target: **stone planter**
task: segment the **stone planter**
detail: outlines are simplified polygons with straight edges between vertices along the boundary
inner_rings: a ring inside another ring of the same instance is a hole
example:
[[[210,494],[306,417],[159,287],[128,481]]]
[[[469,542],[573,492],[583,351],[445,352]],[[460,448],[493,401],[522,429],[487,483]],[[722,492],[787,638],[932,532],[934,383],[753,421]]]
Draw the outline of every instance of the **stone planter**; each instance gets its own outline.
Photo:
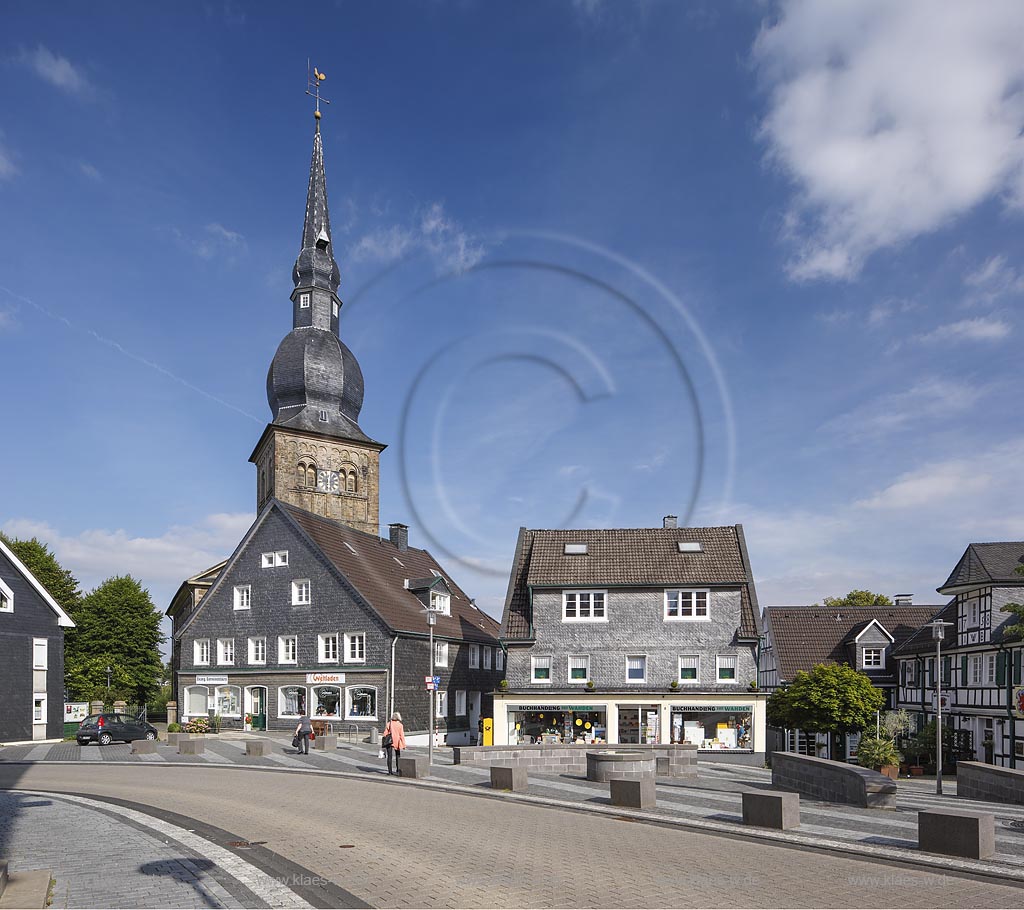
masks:
[[[607,782],[614,780],[656,778],[656,758],[652,752],[640,752],[603,750],[594,752],[587,752],[587,780],[599,782]]]
[[[912,776],[923,776],[924,772],[924,767],[919,765],[912,765],[908,768]]]

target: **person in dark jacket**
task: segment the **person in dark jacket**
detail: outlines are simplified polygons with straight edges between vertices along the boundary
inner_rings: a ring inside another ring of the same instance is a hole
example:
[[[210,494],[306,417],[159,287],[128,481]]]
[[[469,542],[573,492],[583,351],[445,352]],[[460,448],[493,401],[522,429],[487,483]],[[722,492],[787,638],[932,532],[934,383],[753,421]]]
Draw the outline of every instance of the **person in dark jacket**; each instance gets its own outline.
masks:
[[[305,712],[301,717],[295,731],[295,735],[299,738],[298,749],[299,754],[309,754],[309,741],[313,730],[310,717]]]

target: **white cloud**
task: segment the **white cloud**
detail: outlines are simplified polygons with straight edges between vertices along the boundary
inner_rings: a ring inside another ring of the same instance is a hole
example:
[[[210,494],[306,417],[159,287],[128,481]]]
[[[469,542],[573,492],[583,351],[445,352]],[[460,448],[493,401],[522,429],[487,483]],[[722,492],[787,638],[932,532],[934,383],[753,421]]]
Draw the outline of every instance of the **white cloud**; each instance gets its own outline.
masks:
[[[827,421],[821,429],[846,442],[876,438],[915,427],[920,424],[932,424],[969,410],[988,390],[963,382],[955,382],[938,378],[926,378],[905,391],[888,393],[864,402],[851,410]]]
[[[990,304],[1004,297],[1024,294],[1024,278],[1019,271],[1007,263],[1006,256],[996,255],[989,258],[977,268],[964,277],[964,283],[968,290],[968,302]]]
[[[34,51],[22,50],[16,61],[29,68],[40,78],[67,93],[84,97],[92,96],[94,88],[83,72],[65,57],[51,51],[41,43]]]
[[[480,240],[467,232],[445,212],[443,204],[435,202],[417,214],[412,226],[398,225],[375,229],[362,237],[349,249],[348,258],[352,261],[373,261],[387,263],[395,262],[415,252],[425,252],[443,271],[462,272],[474,267],[483,257],[484,249]]]
[[[247,245],[244,237],[241,233],[226,228],[220,223],[214,222],[206,225],[198,235],[188,235],[176,228],[171,230],[181,246],[194,254],[207,261],[218,257],[230,262],[247,252]]]
[[[1009,323],[998,317],[979,317],[941,325],[926,333],[917,336],[916,340],[926,344],[965,341],[999,341],[1007,337],[1012,329]]]
[[[3,524],[5,534],[21,538],[36,537],[50,546],[59,561],[75,575],[86,591],[114,574],[131,574],[151,590],[158,608],[164,608],[182,580],[229,556],[255,518],[249,513],[219,513],[210,515],[195,525],[171,527],[156,537],[134,536],[121,529],[88,529],[76,535],[67,535],[48,523],[29,519],[14,519]]]
[[[763,29],[754,46],[754,57],[769,95],[769,108],[760,128],[770,157],[793,181],[798,191],[785,223],[796,253],[787,268],[794,279],[852,278],[872,252],[899,244],[946,225],[985,199],[1000,195],[1014,208],[1024,202],[1024,98],[1021,87],[1024,76],[1024,6],[1015,0],[968,4],[952,0],[835,0],[829,3],[787,0],[777,20]]]
[[[916,603],[943,603],[935,588],[944,581],[967,545],[974,541],[1024,539],[1024,488],[1015,482],[1024,453],[1024,436],[970,454],[931,460],[899,475],[857,501],[824,502],[819,508],[770,510],[737,505],[732,512],[744,525],[761,605],[821,602],[822,596],[845,593],[854,588],[866,588],[883,593],[916,592]]]
[[[93,181],[100,182],[103,178],[101,173],[95,166],[88,162],[82,161],[79,165],[80,172],[86,177]]]

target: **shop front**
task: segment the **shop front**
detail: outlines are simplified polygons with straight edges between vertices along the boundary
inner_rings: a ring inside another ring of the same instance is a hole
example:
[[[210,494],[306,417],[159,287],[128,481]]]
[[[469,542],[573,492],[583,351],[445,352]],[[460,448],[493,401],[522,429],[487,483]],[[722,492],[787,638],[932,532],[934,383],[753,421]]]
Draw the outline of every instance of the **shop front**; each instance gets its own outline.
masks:
[[[565,743],[607,743],[607,706],[564,704],[566,705],[540,704],[535,705],[510,705],[507,716],[508,732],[508,742],[512,744]]]
[[[753,752],[753,720],[754,708],[752,704],[741,705],[672,705],[670,709],[671,727],[671,743],[691,743],[703,751],[730,751]]]

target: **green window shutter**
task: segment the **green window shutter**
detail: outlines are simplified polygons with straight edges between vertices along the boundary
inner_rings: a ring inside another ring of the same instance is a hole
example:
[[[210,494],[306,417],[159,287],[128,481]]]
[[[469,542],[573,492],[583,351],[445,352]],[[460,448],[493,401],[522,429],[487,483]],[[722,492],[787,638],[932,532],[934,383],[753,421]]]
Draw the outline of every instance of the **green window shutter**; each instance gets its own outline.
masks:
[[[951,685],[951,659],[948,655],[943,657],[942,670],[942,684],[946,686]]]
[[[907,671],[907,667],[906,662],[902,661],[900,663],[900,682],[902,686],[906,684]]]
[[[1017,685],[1021,684],[1022,680],[1022,650],[1017,648],[1014,652],[1013,663],[1013,676],[1014,684]]]
[[[999,686],[1005,686],[1006,682],[1006,653],[1001,651],[997,653],[996,668],[996,684]]]
[[[968,672],[968,656],[963,654],[961,666],[962,680],[962,685],[966,687],[969,683]]]

